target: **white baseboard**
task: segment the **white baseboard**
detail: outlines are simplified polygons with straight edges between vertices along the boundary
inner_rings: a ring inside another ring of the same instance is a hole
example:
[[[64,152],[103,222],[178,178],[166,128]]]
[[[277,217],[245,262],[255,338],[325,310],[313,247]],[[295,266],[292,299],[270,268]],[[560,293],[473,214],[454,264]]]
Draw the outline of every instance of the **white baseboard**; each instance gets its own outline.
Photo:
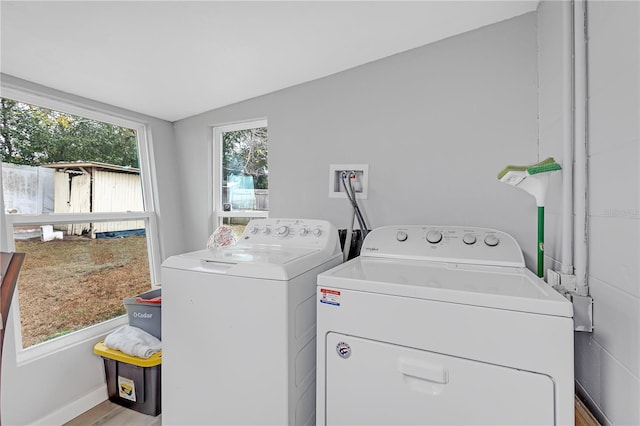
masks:
[[[107,388],[105,384],[84,396],[32,423],[33,426],[56,425],[61,425],[71,420],[94,407],[104,401],[108,399]]]

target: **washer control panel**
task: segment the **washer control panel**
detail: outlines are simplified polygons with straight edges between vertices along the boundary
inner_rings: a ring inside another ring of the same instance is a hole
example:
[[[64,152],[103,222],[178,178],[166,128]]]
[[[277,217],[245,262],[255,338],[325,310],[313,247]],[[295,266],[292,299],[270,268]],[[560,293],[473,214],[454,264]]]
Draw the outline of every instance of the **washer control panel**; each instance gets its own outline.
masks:
[[[301,247],[320,247],[330,242],[333,233],[337,233],[336,229],[331,223],[322,220],[304,219],[293,219],[269,218],[267,219],[254,219],[249,222],[242,235],[239,242],[246,242],[254,244],[277,244],[282,246]]]
[[[525,267],[524,259],[521,248],[511,235],[494,229],[450,226],[407,225],[409,226],[390,226],[378,228],[370,232],[364,242],[361,251],[361,257],[376,257],[397,258],[413,260],[422,260],[487,265]]]

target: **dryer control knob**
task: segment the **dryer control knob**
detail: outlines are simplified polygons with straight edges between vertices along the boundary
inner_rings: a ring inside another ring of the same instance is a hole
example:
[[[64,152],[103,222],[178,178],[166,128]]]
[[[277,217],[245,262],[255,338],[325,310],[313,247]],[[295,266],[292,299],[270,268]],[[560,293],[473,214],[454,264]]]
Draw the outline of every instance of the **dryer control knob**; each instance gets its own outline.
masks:
[[[250,233],[254,234],[258,233],[259,229],[257,226],[253,226],[250,230]]]
[[[396,236],[397,240],[398,241],[403,242],[407,240],[408,236],[408,234],[404,231],[398,231]]]
[[[288,235],[289,231],[289,227],[284,225],[282,226],[280,226],[277,230],[277,234],[280,236],[284,237]]]
[[[442,240],[442,236],[443,237],[441,232],[437,230],[429,230],[426,236],[426,240],[430,243],[434,244],[438,243]]]
[[[490,234],[485,237],[484,241],[487,246],[493,247],[498,245],[499,243],[499,238],[496,236],[492,234]]]
[[[472,245],[476,243],[477,239],[475,235],[470,233],[468,233],[463,235],[463,242],[468,245]]]
[[[308,228],[301,228],[299,232],[300,236],[304,236],[308,235],[309,231]]]
[[[319,228],[315,228],[312,232],[314,236],[319,237],[321,236],[322,232],[323,231]]]
[[[270,230],[271,232],[270,228],[267,227],[263,229],[262,232],[262,233],[266,235],[270,234]]]

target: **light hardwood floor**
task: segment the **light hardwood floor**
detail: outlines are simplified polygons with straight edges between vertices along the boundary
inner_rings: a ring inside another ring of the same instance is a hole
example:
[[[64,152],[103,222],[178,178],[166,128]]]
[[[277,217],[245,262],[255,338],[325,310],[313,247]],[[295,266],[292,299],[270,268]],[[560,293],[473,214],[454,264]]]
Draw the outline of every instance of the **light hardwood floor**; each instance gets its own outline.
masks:
[[[155,417],[147,415],[111,402],[107,400],[65,424],[65,426],[121,426],[125,425],[130,426],[162,426],[161,415]]]
[[[580,399],[576,395],[575,400],[575,426],[600,426],[600,424],[589,410]]]

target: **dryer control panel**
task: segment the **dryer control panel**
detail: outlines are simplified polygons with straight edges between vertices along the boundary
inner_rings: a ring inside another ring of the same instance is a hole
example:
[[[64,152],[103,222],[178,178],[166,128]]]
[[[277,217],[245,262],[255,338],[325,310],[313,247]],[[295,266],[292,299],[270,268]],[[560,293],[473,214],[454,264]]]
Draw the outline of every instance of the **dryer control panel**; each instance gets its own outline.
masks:
[[[499,266],[525,267],[524,259],[521,248],[511,235],[494,229],[450,226],[409,225],[405,226],[390,226],[378,228],[368,234],[361,249],[361,257],[375,257],[433,261]]]

